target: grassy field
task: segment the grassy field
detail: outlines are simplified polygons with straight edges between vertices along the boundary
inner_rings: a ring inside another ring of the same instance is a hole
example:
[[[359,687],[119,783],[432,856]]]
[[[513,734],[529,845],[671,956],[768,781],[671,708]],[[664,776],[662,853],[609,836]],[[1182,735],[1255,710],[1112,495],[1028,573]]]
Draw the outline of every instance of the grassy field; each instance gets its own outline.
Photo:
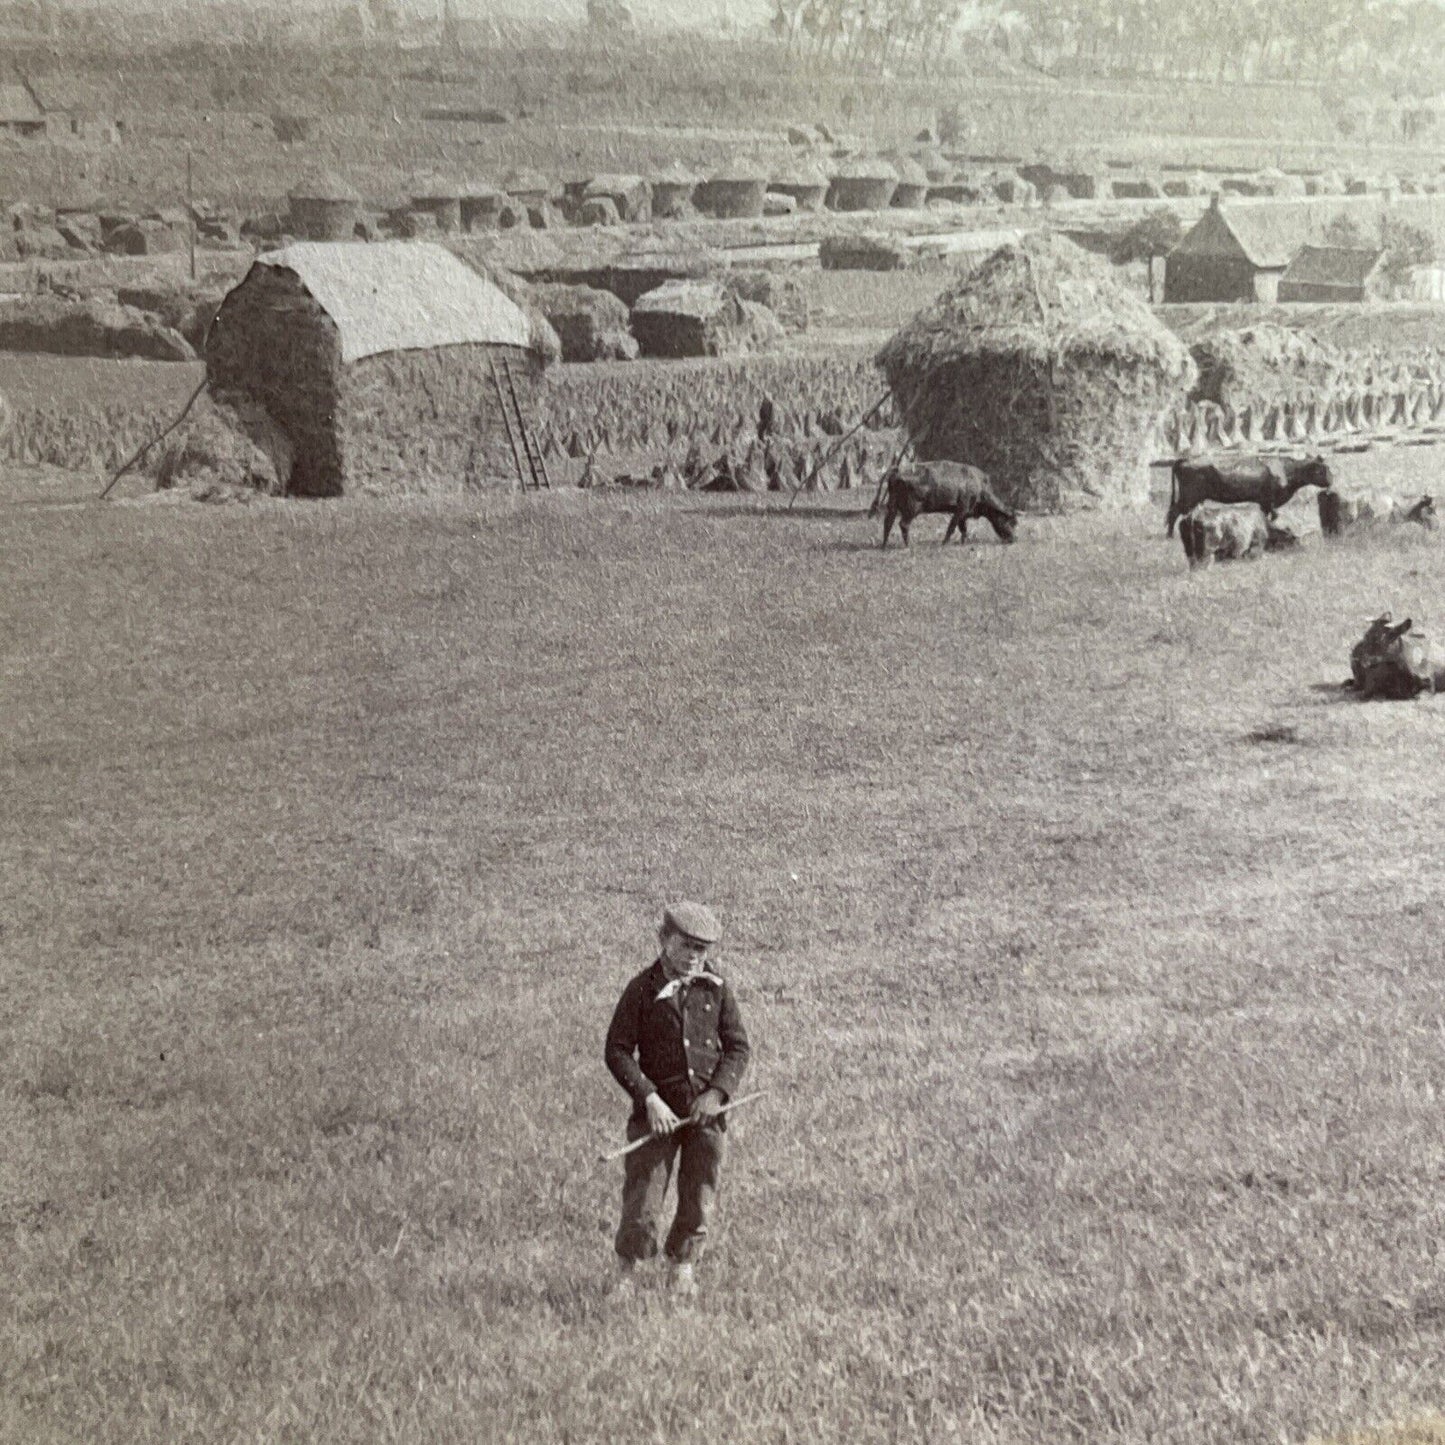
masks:
[[[856,515],[569,494],[458,505],[6,506],[5,677],[0,1182],[10,1305],[0,1318],[0,1439],[19,1441],[850,1439],[1280,1441],[1367,1427],[1442,1404],[1445,1290],[1438,1277],[1445,988],[1439,971],[1442,703],[1353,705],[1336,688],[1365,616],[1388,606],[1440,632],[1445,550],[1418,532],[1189,577],[1157,514],[1027,521],[1017,545],[940,549],[926,520],[907,555]],[[756,1041],[753,1084],[771,1091],[738,1118],[721,1223],[694,1306],[609,1293],[617,1169],[593,1161],[619,1139],[626,1104],[600,1062],[602,1027],[625,978],[645,961],[660,902],[681,893],[712,900],[729,925],[724,955]]]

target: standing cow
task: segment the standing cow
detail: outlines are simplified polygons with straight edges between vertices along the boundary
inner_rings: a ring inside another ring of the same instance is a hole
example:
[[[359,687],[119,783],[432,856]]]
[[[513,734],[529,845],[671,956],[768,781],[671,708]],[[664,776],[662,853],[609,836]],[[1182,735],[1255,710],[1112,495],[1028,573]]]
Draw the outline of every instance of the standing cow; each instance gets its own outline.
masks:
[[[1303,458],[1243,458],[1218,461],[1177,459],[1171,468],[1171,496],[1166,522],[1166,535],[1172,535],[1176,520],[1202,502],[1254,503],[1271,519],[1302,487],[1312,485],[1328,490],[1333,481],[1328,465],[1320,455]]]
[[[992,491],[987,474],[974,466],[946,461],[931,461],[906,467],[896,464],[885,477],[887,498],[881,546],[886,546],[896,518],[905,547],[909,545],[909,528],[917,516],[926,513],[944,513],[951,518],[942,540],[946,544],[957,529],[960,543],[966,541],[967,521],[976,518],[987,518],[1000,540],[1008,544],[1014,540],[1018,515],[1006,507]]]

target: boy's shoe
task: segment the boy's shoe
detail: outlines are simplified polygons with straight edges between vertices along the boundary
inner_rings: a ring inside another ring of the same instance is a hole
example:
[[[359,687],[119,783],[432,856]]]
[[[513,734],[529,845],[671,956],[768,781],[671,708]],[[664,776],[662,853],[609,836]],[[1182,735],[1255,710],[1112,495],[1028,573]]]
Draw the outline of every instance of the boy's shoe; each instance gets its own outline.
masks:
[[[685,1262],[672,1264],[669,1283],[672,1293],[680,1297],[689,1298],[697,1294],[697,1285],[692,1264]]]

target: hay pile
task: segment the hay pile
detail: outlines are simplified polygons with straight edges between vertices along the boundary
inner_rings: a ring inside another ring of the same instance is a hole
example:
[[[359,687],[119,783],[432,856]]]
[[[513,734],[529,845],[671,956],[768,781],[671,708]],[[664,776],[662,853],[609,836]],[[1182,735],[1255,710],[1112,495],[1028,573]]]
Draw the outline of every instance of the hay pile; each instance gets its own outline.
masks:
[[[1237,410],[1252,403],[1282,401],[1331,393],[1348,369],[1344,355],[1311,334],[1268,323],[1259,323],[1240,329],[1218,331],[1198,339],[1189,347],[1200,374],[1190,401],[1209,401]]]
[[[242,393],[224,392],[200,397],[182,429],[168,439],[156,465],[155,478],[158,490],[184,488],[200,500],[216,500],[236,494],[283,495],[289,488],[294,454],[289,438],[262,405]]]
[[[1039,233],[995,251],[977,270],[938,297],[885,345],[878,357],[919,460],[950,459],[981,466],[1012,506],[1049,511],[1146,503],[1154,433],[1161,417],[1184,399],[1197,374],[1185,345],[1156,319],[1147,305],[1116,280],[1109,266],[1058,235]]]
[[[530,288],[531,303],[546,319],[560,340],[563,361],[634,360],[639,354],[638,343],[629,330],[629,309],[619,298],[609,292],[590,287],[555,284],[541,284]]]

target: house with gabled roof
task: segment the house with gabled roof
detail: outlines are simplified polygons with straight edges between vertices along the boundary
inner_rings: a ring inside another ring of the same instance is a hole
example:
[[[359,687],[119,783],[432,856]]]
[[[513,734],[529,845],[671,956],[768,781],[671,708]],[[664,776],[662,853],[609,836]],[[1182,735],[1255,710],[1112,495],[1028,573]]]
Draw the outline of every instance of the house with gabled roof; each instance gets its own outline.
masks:
[[[1381,298],[1385,293],[1384,265],[1386,253],[1383,249],[1311,245],[1304,245],[1292,260],[1279,282],[1277,299],[1281,302],[1301,302],[1362,301]]]
[[[0,81],[0,136],[11,136],[23,138],[43,137],[47,130],[46,113],[31,87],[26,82]]]
[[[1198,302],[1275,301],[1280,277],[1318,224],[1307,202],[1265,200],[1222,206],[1216,194],[1207,211],[1167,257],[1164,292],[1165,302]]]

